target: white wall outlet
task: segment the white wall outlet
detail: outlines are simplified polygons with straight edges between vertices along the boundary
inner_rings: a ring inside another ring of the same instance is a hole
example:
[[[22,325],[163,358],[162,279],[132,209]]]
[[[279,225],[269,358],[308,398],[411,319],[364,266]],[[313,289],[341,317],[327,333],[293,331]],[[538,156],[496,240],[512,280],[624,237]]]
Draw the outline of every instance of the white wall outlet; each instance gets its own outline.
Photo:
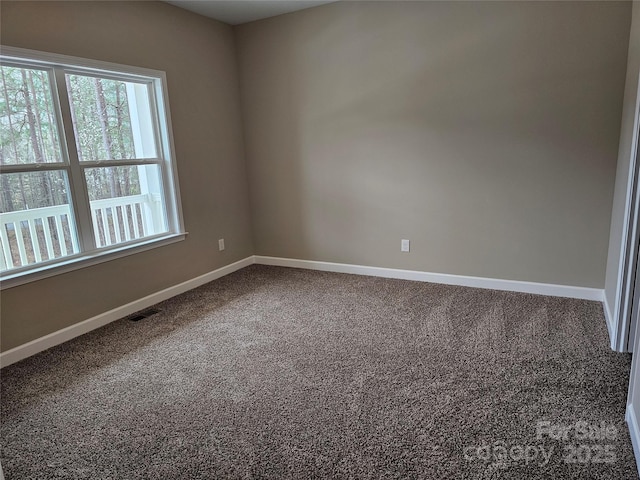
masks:
[[[410,240],[406,239],[402,239],[401,242],[401,251],[404,252],[409,252],[410,250]]]
[[[222,238],[218,240],[219,251],[221,251],[225,250],[225,243],[223,238]]]

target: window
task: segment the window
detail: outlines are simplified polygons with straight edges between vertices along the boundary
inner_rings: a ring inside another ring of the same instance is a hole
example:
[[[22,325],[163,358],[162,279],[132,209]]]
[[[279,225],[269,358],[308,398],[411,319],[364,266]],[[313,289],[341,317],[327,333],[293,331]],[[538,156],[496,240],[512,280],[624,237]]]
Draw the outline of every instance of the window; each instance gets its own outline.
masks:
[[[176,241],[184,238],[163,72],[111,64],[18,49],[3,47],[0,57],[0,266],[4,286],[8,286]]]

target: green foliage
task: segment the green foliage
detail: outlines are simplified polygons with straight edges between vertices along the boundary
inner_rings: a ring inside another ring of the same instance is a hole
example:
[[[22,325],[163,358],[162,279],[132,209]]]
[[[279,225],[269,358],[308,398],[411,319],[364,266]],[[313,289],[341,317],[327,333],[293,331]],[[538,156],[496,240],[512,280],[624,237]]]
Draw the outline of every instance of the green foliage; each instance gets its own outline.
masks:
[[[125,82],[77,75],[67,75],[67,85],[70,93],[72,110],[79,157],[81,161],[90,161],[135,158],[133,139]]]
[[[36,163],[47,164],[64,162],[55,105],[52,96],[50,71],[1,65],[0,70],[0,165],[32,164]],[[135,148],[125,82],[73,74],[66,76],[66,84],[69,94],[76,145],[80,161],[123,160],[135,158]],[[69,203],[68,192],[68,180],[64,171],[48,171],[26,173],[1,173],[0,178],[0,212],[6,212]],[[132,166],[85,169],[85,175],[91,200],[139,194],[140,188],[137,167]]]
[[[54,112],[48,73],[42,70],[26,69],[3,66],[0,69],[0,77],[2,93],[0,97],[0,158],[1,164],[13,164],[62,162],[62,157],[58,137],[55,112]]]

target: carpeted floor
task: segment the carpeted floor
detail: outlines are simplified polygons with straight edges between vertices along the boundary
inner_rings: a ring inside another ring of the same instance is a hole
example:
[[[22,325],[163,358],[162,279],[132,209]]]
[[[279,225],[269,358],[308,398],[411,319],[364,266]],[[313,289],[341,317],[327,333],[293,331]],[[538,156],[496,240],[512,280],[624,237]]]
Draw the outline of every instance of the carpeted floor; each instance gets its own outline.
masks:
[[[158,305],[160,312],[141,321],[122,320],[1,370],[1,459],[7,480],[81,479],[348,478],[494,479],[638,479],[624,414],[631,356],[610,351],[600,303],[405,281],[260,266],[252,266]]]

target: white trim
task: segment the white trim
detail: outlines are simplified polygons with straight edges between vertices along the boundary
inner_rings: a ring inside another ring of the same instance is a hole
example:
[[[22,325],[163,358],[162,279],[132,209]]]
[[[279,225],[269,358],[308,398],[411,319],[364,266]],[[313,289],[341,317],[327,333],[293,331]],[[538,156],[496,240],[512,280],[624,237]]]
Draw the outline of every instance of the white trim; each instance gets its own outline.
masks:
[[[0,353],[0,368],[4,367],[57,345],[143,309],[253,264],[258,264],[362,275],[418,281],[460,286],[518,292],[590,300],[604,302],[605,318],[610,329],[610,313],[602,289],[538,283],[456,275],[338,263],[263,256],[251,256],[190,280],[181,283],[60,330],[7,351]]]
[[[5,271],[0,274],[0,289],[9,288],[44,278],[168,244],[184,239],[185,235],[173,134],[170,115],[167,79],[164,71],[53,53],[0,45],[0,61],[18,66],[43,68],[48,72],[63,161],[46,167],[66,172],[69,190],[69,203],[75,223],[75,231],[71,235],[77,234],[80,247],[75,258],[61,257],[47,261],[44,265],[40,262]],[[147,84],[151,124],[149,128],[155,140],[156,156],[150,157],[112,161],[81,162],[75,147],[76,141],[71,124],[71,113],[67,89],[64,78],[66,73],[103,77]],[[159,170],[161,197],[166,216],[167,233],[105,247],[98,247],[91,218],[91,207],[83,172],[89,168],[116,165],[156,165]],[[30,164],[19,166],[11,166],[8,171],[38,172],[43,165]]]
[[[610,345],[612,350],[616,350],[616,326],[613,319],[614,319],[613,313],[612,313],[607,300],[606,295],[603,295],[603,310],[606,323],[609,335],[610,341]]]
[[[637,238],[637,218],[631,218],[635,199],[637,209],[638,198],[634,198],[634,183],[636,179],[636,158],[640,119],[640,79],[639,77],[636,92],[636,96],[633,131],[625,198],[624,222],[623,222],[616,288],[615,321],[616,330],[612,344],[615,351],[626,351],[628,347],[628,336],[631,305],[629,303],[633,293],[629,291],[631,283],[631,276],[636,273],[632,271],[633,265],[629,260],[635,259],[635,253],[633,240]]]
[[[145,241],[133,244],[129,243],[106,251],[99,251],[86,255],[82,254],[66,257],[61,261],[49,264],[39,265],[26,271],[13,275],[10,270],[0,275],[0,290],[11,288],[38,280],[77,270],[160,247],[183,241],[189,233],[172,234],[154,237]]]
[[[627,404],[626,413],[625,418],[628,425],[630,435],[636,461],[636,465],[640,476],[640,430],[635,413],[633,409],[631,404]]]
[[[133,77],[148,77],[165,76],[163,71],[148,68],[93,59],[83,57],[73,56],[18,47],[0,45],[0,56],[7,57],[11,57],[10,60],[18,60],[49,67],[53,64],[67,67],[71,64],[76,71],[83,72],[87,70],[102,70],[108,72],[115,72],[121,76],[124,68],[126,73]]]
[[[250,265],[254,263],[254,257],[250,256],[234,263],[147,296],[91,318],[52,333],[7,351],[0,353],[0,368],[14,363],[52,347],[60,344],[119,319],[214,280]]]
[[[344,273],[419,281],[461,286],[536,294],[598,301],[602,302],[604,297],[602,289],[549,284],[488,278],[446,274],[409,270],[396,269],[327,262],[292,259],[264,256],[255,256],[255,263],[259,264]]]

